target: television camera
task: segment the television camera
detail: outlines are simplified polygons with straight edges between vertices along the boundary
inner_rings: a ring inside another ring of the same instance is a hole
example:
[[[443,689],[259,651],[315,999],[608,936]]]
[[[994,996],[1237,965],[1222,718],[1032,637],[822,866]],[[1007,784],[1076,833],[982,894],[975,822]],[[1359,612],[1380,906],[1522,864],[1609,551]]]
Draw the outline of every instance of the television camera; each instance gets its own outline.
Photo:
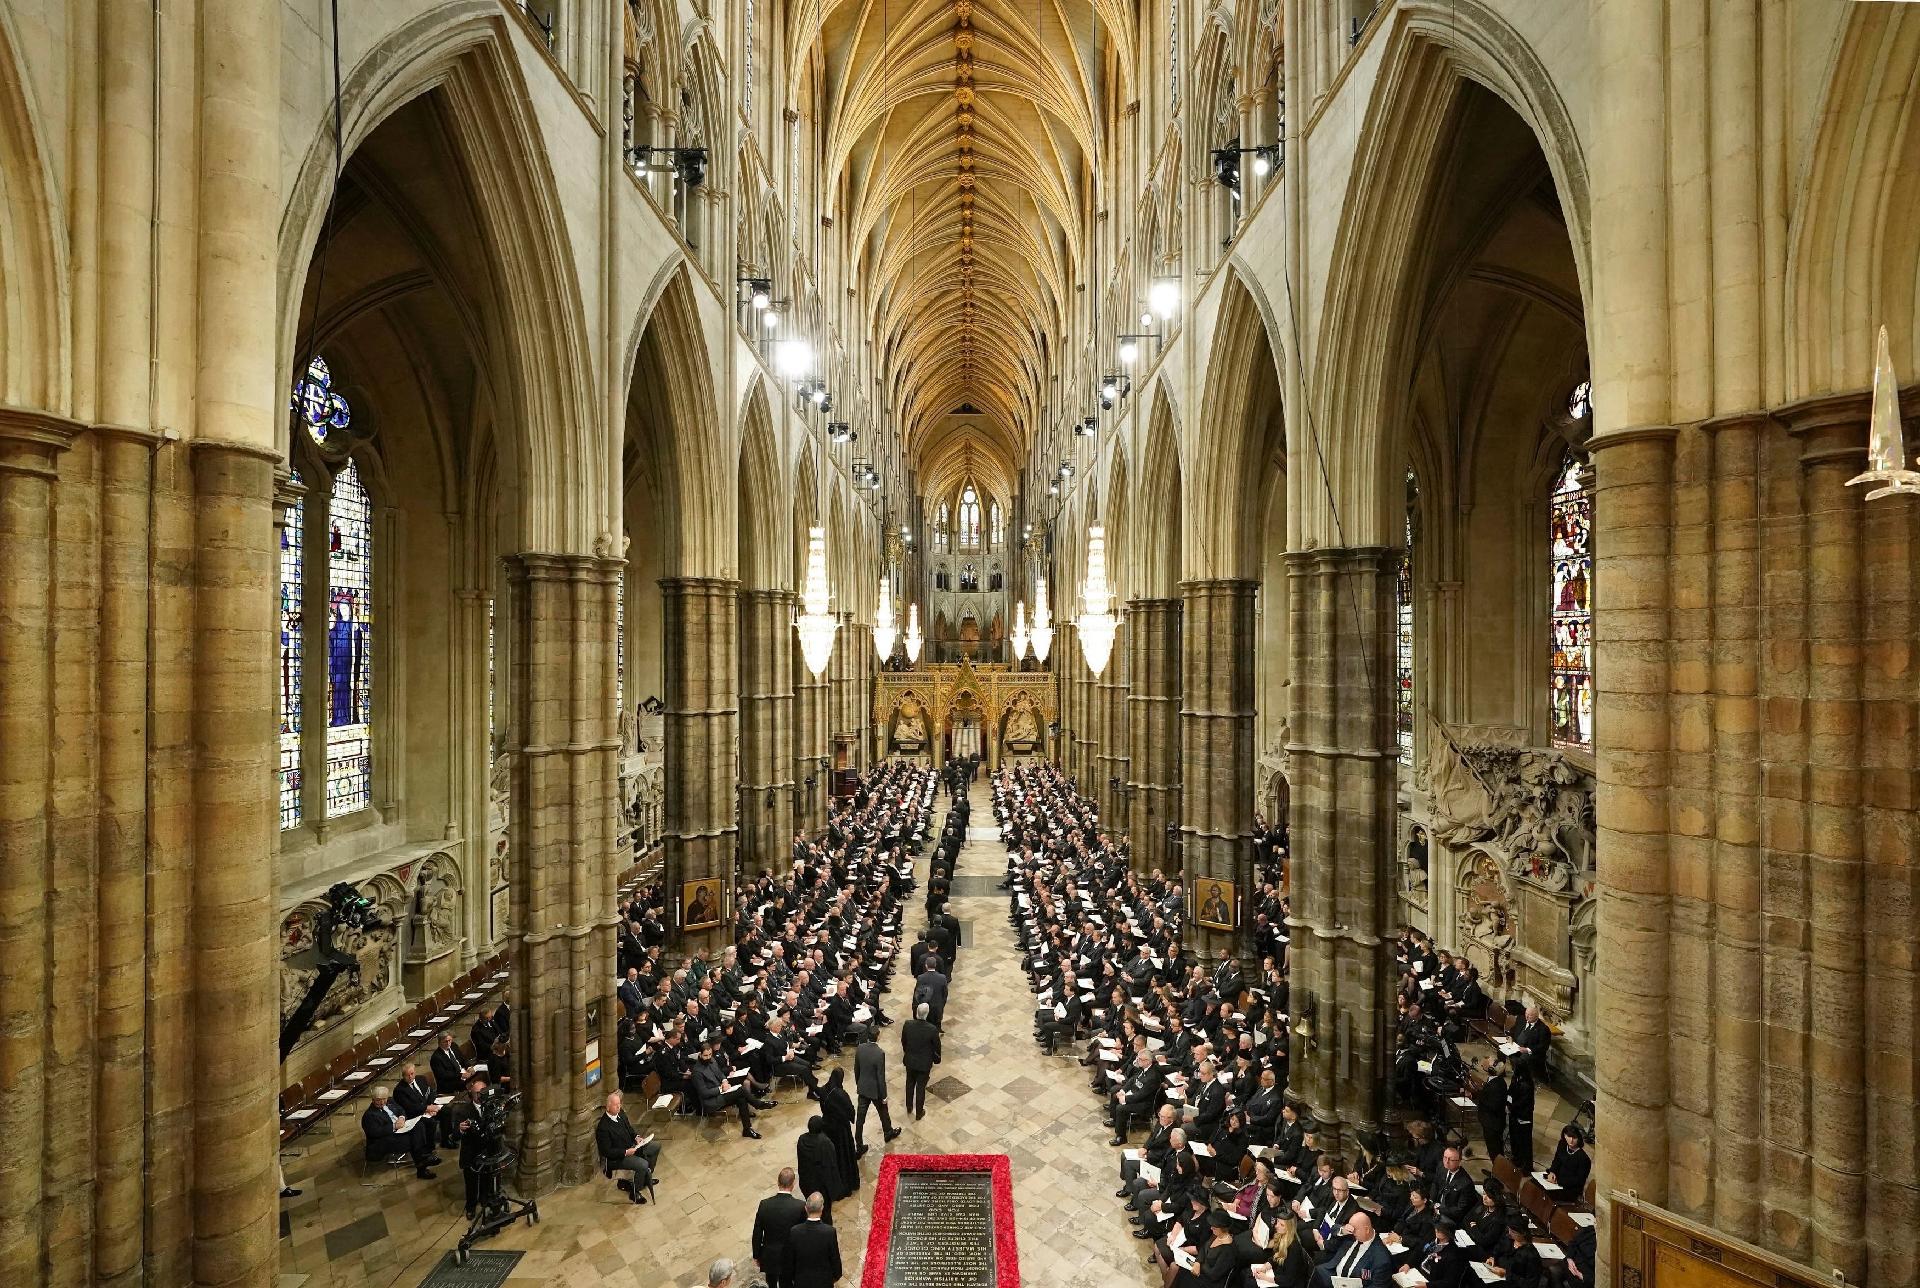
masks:
[[[485,1089],[465,1108],[455,1129],[460,1142],[462,1168],[479,1174],[479,1190],[475,1214],[453,1253],[455,1264],[466,1264],[472,1246],[525,1216],[530,1224],[538,1224],[537,1202],[516,1200],[505,1193],[501,1182],[516,1160],[516,1154],[506,1143],[506,1126],[511,1111],[522,1100],[522,1093],[495,1086]]]
[[[359,959],[338,949],[334,941],[336,933],[344,928],[363,932],[386,928],[389,924],[379,911],[378,905],[350,883],[340,882],[330,887],[325,896],[324,907],[316,919],[314,935],[319,970],[299,1004],[283,1023],[280,1036],[280,1057],[282,1062],[311,1026],[323,1000],[341,974],[357,981],[359,970]]]

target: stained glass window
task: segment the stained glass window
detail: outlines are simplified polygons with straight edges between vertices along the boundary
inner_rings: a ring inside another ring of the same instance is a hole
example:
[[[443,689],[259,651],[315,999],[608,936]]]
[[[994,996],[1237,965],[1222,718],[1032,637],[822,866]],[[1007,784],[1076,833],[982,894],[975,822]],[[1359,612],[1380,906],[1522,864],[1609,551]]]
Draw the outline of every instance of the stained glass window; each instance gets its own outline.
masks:
[[[1551,594],[1550,719],[1553,745],[1591,750],[1594,724],[1592,576],[1593,499],[1584,465],[1569,453],[1554,484],[1550,506]]]
[[[615,581],[616,655],[616,712],[624,709],[625,635],[624,608],[624,572]]]
[[[496,660],[495,627],[496,597],[489,596],[487,603],[487,695],[489,734],[489,747],[496,745],[498,726],[496,710]]]
[[[1585,420],[1592,410],[1591,393],[1591,385],[1589,381],[1582,381],[1574,389],[1568,398],[1568,412],[1573,420]]]
[[[974,488],[969,484],[962,493],[959,509],[959,525],[960,545],[964,548],[977,548],[980,541],[980,506]]]
[[[372,516],[370,498],[351,461],[334,481],[329,517],[327,654],[328,674],[328,727],[326,777],[326,815],[331,819],[365,808],[370,803],[371,773],[372,651]]]
[[[1406,477],[1407,500],[1403,532],[1403,549],[1396,582],[1395,605],[1396,733],[1399,759],[1402,764],[1411,765],[1413,758],[1414,717],[1413,700],[1414,654],[1414,521],[1417,499],[1417,482],[1410,469]]]
[[[309,433],[316,442],[324,442],[332,432],[346,429],[351,421],[351,410],[344,397],[334,390],[330,369],[324,359],[316,355],[309,361],[306,378],[295,383],[292,401]]]
[[[990,505],[990,540],[996,547],[1004,542],[1004,522],[1002,510],[999,502],[995,500]]]
[[[305,507],[302,499],[296,499],[287,512],[280,539],[280,610],[279,759],[278,782],[281,829],[297,827],[303,818],[301,756],[303,625]],[[296,487],[302,482],[297,469],[291,476]]]
[[[948,546],[950,526],[950,510],[946,503],[942,502],[936,513],[934,536],[934,542],[936,550],[946,550]]]

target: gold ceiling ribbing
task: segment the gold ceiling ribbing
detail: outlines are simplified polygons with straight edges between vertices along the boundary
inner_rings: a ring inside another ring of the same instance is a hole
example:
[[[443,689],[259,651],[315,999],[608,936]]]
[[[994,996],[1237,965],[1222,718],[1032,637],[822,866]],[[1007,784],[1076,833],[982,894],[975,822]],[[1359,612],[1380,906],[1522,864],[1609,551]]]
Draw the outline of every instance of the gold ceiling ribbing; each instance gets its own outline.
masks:
[[[826,191],[836,194],[835,225],[846,227],[860,257],[858,276],[870,332],[909,458],[930,494],[937,478],[959,474],[963,448],[970,448],[984,491],[1008,498],[1029,437],[1038,427],[1043,391],[1065,347],[1074,283],[1084,279],[1082,234],[1100,148],[1102,68],[1120,68],[1127,45],[1108,24],[1126,8],[1106,0],[806,0],[796,19],[810,39],[809,63],[828,91]]]

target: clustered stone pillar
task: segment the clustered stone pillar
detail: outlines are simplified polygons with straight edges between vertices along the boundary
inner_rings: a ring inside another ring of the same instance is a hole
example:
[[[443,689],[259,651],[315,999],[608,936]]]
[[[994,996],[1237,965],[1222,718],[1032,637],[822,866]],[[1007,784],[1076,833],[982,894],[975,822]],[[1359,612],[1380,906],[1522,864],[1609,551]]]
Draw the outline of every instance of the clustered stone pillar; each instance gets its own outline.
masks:
[[[1181,603],[1178,599],[1144,598],[1129,601],[1127,619],[1130,687],[1127,694],[1130,788],[1128,828],[1134,867],[1142,872],[1157,868],[1170,873],[1177,867],[1167,831],[1169,824],[1177,824],[1180,814],[1179,748],[1181,685]]]
[[[795,681],[795,737],[793,773],[794,827],[798,832],[810,835],[818,833],[825,826],[825,790],[822,762],[828,751],[828,712],[830,668],[817,677],[807,668],[796,632],[789,624],[784,630],[791,643],[791,666]]]
[[[1082,790],[1098,804],[1100,784],[1098,710],[1095,700],[1096,693],[1095,680],[1085,660],[1077,625],[1072,630],[1068,650],[1061,660],[1071,678],[1074,711],[1072,720],[1075,772]]]
[[[1107,668],[1095,684],[1099,754],[1095,772],[1101,822],[1109,836],[1116,838],[1124,831],[1126,823],[1123,786],[1128,780],[1128,751],[1126,717],[1128,682],[1126,666],[1128,629],[1124,621],[1117,627]]]
[[[1240,578],[1183,582],[1181,647],[1182,705],[1180,720],[1182,855],[1190,902],[1196,911],[1207,903],[1204,882],[1222,881],[1233,894],[1234,922],[1244,922],[1237,904],[1249,885],[1252,853],[1254,772],[1255,665],[1246,641],[1253,639],[1256,582]],[[1189,921],[1188,939],[1208,956],[1239,955],[1243,936],[1235,931],[1199,926],[1197,916]]]
[[[1845,482],[1863,467],[1869,407],[1860,392],[1680,428],[1606,434],[1595,440],[1600,920],[1599,1130],[1610,1145],[1595,1158],[1601,1192],[1622,1188],[1809,1265],[1838,1268],[1850,1282],[1915,1283],[1915,1090],[1909,1074],[1915,1002],[1910,861],[1914,837],[1913,765],[1920,762],[1913,693],[1916,534],[1907,502],[1868,502]]]
[[[1338,1153],[1382,1120],[1390,1071],[1392,998],[1391,924],[1385,919],[1393,868],[1397,744],[1393,710],[1393,613],[1398,551],[1375,546],[1288,552],[1290,691],[1292,873],[1290,935],[1296,1034],[1292,1042],[1291,1089],[1308,1105],[1326,1149]]]
[[[615,586],[624,571],[622,561],[592,556],[527,553],[509,558],[513,677],[508,690],[509,730],[516,752],[510,823],[513,863],[507,950],[512,967],[515,1077],[522,1092],[520,1184],[532,1192],[585,1179],[591,1167],[597,1089],[584,1085],[585,1049],[597,1037],[610,1056],[615,1013],[610,965],[615,955],[618,847],[614,844],[619,744],[614,702]],[[669,774],[677,764],[669,716]]]
[[[793,671],[795,652],[789,639],[796,596],[789,590],[753,589],[740,594],[740,650],[741,672],[740,715],[741,835],[743,861],[749,874],[763,869],[782,870],[790,860],[794,828],[795,700]]]
[[[729,579],[702,577],[662,578],[665,664],[665,775],[667,895],[674,907],[675,931],[684,947],[717,953],[729,933],[730,918],[723,915],[719,928],[680,934],[678,901],[685,882],[714,876],[723,882],[723,908],[731,910],[733,872],[738,839],[736,801],[739,741],[737,583]]]

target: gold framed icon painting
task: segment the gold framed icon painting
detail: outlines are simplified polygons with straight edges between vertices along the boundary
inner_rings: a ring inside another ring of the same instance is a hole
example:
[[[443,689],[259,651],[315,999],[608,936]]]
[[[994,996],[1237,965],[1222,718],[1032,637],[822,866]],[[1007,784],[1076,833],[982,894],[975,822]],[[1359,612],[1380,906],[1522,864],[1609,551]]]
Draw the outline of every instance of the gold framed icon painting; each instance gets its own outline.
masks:
[[[1231,931],[1237,928],[1237,892],[1232,880],[1201,877],[1194,880],[1190,892],[1193,910],[1192,919],[1196,925],[1214,929]]]
[[[724,907],[721,897],[721,879],[716,877],[683,881],[680,912],[681,926],[684,931],[697,931],[711,928],[720,924]]]

